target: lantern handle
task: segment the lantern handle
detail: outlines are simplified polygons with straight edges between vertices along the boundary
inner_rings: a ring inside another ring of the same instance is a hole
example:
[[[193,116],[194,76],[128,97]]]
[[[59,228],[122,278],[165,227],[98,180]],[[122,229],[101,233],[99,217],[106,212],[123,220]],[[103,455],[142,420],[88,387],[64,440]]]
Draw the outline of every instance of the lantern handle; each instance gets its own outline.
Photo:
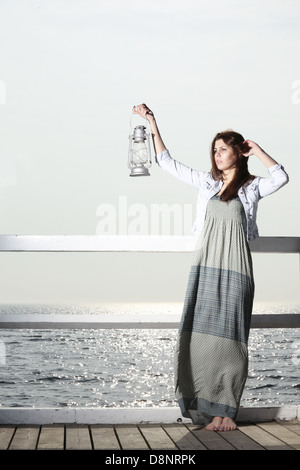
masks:
[[[134,116],[138,113],[134,113],[133,110],[130,118],[130,132],[131,132],[133,128],[132,123],[133,116]],[[146,123],[145,127],[148,133],[150,134],[150,125],[148,120],[146,119],[145,118]],[[142,117],[141,119],[143,119]]]

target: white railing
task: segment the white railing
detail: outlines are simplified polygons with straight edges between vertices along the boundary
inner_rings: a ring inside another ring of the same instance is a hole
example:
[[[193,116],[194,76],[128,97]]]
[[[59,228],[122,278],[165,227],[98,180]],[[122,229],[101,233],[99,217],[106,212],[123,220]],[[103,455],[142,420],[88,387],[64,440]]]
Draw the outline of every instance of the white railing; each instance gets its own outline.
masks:
[[[197,238],[185,236],[96,236],[74,235],[59,236],[53,235],[0,235],[0,252],[193,252]],[[94,315],[90,317],[86,315],[32,314],[21,314],[11,315],[1,314],[0,319],[0,328],[60,329],[69,328],[102,328],[178,328],[180,318],[173,315],[126,315],[126,319],[120,315]],[[261,253],[300,253],[300,237],[260,237],[250,243],[251,251]],[[300,327],[300,313],[284,314],[252,314],[251,328],[291,328]]]
[[[195,237],[133,236],[40,236],[18,235],[0,235],[0,252],[193,252],[196,241]],[[62,423],[125,423],[190,421],[182,417],[178,407],[130,408],[126,409],[118,408],[77,408],[58,409],[46,408],[2,408],[0,410],[0,423],[35,423],[39,424]],[[170,314],[156,316],[143,314],[126,316],[118,315],[96,315],[24,314],[1,314],[0,319],[0,328],[31,329],[92,328],[178,328],[180,318]],[[300,419],[300,406],[296,405],[291,407],[241,408],[238,417],[239,421],[266,421],[274,419]],[[251,252],[266,253],[300,253],[300,237],[261,237],[250,243]],[[300,313],[286,314],[269,314],[252,315],[251,328],[295,328],[300,327]]]
[[[109,252],[193,252],[197,238],[193,236],[117,236],[70,235],[0,235],[0,252]],[[300,237],[259,237],[250,243],[251,251],[263,253],[300,253]]]

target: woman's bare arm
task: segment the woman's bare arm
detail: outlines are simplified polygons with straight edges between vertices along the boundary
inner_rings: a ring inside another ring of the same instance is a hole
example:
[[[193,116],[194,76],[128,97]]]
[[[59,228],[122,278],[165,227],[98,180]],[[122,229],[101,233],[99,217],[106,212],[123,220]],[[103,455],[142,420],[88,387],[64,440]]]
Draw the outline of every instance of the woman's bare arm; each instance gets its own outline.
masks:
[[[248,143],[247,144],[250,149],[248,152],[244,154],[247,158],[251,155],[255,155],[267,168],[269,168],[277,164],[277,161],[276,161],[262,149],[259,145],[254,142],[250,140],[246,140],[245,143]]]
[[[148,120],[149,123],[153,141],[154,150],[156,154],[163,152],[166,148],[160,134],[157,124],[156,120],[153,113],[145,104],[140,104],[142,105],[135,106],[133,109],[133,113],[138,114],[142,117]]]

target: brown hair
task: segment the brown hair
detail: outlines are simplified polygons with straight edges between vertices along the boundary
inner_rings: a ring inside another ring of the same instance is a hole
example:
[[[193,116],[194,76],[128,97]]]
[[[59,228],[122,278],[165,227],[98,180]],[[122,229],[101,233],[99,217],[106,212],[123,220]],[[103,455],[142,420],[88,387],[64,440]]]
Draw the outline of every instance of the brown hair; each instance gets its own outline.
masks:
[[[236,173],[233,180],[223,192],[220,198],[224,201],[229,201],[238,195],[238,190],[246,183],[252,181],[255,177],[248,172],[248,158],[242,154],[249,152],[249,147],[242,135],[232,130],[227,130],[217,134],[213,140],[211,146],[212,175],[215,180],[222,180],[222,170],[218,170],[215,160],[215,144],[217,140],[222,139],[228,146],[232,147],[234,153],[236,157]]]

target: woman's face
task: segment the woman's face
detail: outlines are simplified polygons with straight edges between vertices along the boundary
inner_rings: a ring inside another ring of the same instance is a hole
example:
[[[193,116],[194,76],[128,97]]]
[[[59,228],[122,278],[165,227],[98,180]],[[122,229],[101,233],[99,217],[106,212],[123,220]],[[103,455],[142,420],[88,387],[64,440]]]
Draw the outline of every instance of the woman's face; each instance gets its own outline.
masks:
[[[222,138],[218,140],[216,140],[214,150],[214,156],[215,160],[218,170],[223,171],[229,170],[235,167],[236,162],[237,158],[233,151],[233,148],[225,143]]]

